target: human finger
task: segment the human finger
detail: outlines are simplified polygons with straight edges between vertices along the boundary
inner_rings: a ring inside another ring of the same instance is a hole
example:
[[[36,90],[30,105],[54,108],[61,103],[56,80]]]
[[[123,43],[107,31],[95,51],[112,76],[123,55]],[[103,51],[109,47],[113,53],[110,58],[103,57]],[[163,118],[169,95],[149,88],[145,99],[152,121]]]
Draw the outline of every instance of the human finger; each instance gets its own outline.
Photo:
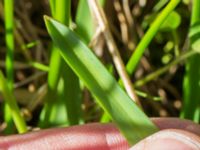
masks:
[[[166,129],[168,130],[163,130],[156,133],[152,135],[141,141],[132,147],[130,150],[200,150],[200,137],[197,135],[190,132],[178,129]]]

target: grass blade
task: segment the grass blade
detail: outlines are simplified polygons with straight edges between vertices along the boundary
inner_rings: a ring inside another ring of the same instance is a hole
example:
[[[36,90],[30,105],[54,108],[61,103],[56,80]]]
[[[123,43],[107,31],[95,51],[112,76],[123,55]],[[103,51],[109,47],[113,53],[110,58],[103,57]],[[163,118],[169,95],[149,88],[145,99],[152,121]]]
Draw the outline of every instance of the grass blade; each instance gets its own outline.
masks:
[[[92,16],[90,12],[89,5],[88,6],[88,1],[86,0],[79,0],[79,2],[77,10],[76,19],[77,29],[75,30],[87,45],[90,42],[94,34],[95,30],[95,29]],[[105,1],[106,0],[99,0],[99,1],[102,7],[104,5]],[[86,22],[88,23],[85,23]]]
[[[13,13],[14,15],[14,10],[13,5],[14,7],[14,1],[12,0],[5,0],[4,4],[5,10],[4,8],[5,14],[5,20],[6,38],[6,45],[7,49],[6,54],[6,69],[7,83],[10,90],[11,91],[13,91],[14,73],[14,36],[14,20]],[[7,103],[5,101],[4,110],[4,117],[5,121],[7,124],[7,126],[5,130],[5,133],[13,133],[13,120],[12,116],[11,111]]]
[[[19,133],[23,133],[27,131],[27,127],[25,122],[23,118],[20,113],[19,107],[18,107],[14,96],[7,83],[6,79],[4,77],[2,72],[0,70],[0,90],[2,93],[4,98],[10,109],[12,117]]]
[[[136,81],[134,84],[135,87],[139,87],[144,85],[150,81],[154,80],[159,76],[164,73],[168,70],[173,66],[176,65],[182,61],[187,59],[195,55],[196,54],[198,53],[196,51],[192,51],[188,50],[188,51],[184,53],[179,56],[174,60],[170,63],[159,69],[158,70],[151,73],[142,79]]]
[[[76,32],[81,36],[79,37],[82,37],[86,43],[89,43],[91,39],[94,32],[94,29],[92,21],[92,16],[91,16],[88,4],[89,3],[85,0],[80,0],[78,6],[76,18],[76,22],[77,26]],[[85,23],[86,21],[87,23],[87,24]]]
[[[97,99],[99,103],[109,115],[110,115],[121,131],[125,136],[130,144],[134,144],[145,137],[157,131],[158,129],[125,93],[119,86],[115,79],[111,76],[102,64],[88,48],[78,37],[75,33],[65,26],[52,19],[45,17],[46,24],[48,31],[56,45],[59,46],[61,54],[65,60],[69,65],[82,80],[87,87]]]
[[[8,85],[10,89],[13,89],[13,83],[14,77],[13,78],[14,71],[13,73],[14,69],[13,65],[14,53],[14,35],[13,30],[14,26],[13,13],[13,0],[6,0],[4,6],[5,4],[5,20],[6,36],[7,53],[6,58],[6,72],[8,80]]]
[[[56,1],[54,0],[49,0],[50,8],[51,8],[52,16],[56,15],[55,14]]]
[[[161,26],[168,16],[175,8],[180,2],[182,0],[170,0],[169,4],[168,4],[158,16],[154,22],[152,24],[140,42],[136,48],[134,52],[128,62],[126,66],[126,68],[129,74],[132,74],[135,70],[145,50],[151,41],[158,31]]]
[[[200,122],[200,92],[199,94],[200,88],[200,84],[199,86],[200,78],[200,65],[199,67],[200,61],[200,55],[198,54],[197,54],[187,60],[186,69],[186,73],[185,73],[183,89],[184,91],[184,100],[183,107],[181,115],[184,118],[190,119],[198,123]],[[193,50],[199,50],[200,36],[200,1],[198,0],[194,0],[193,3],[192,15],[191,20],[190,39],[190,45]]]
[[[81,108],[79,80],[78,79],[71,69],[66,65],[64,66],[65,62],[64,61],[61,57],[58,48],[54,46],[52,50],[48,78],[48,91],[47,98],[44,109],[43,110],[41,114],[41,119],[40,126],[43,127],[51,126],[66,125],[70,125],[79,124],[81,120],[81,114],[80,112]],[[63,23],[68,26],[69,26],[71,17],[71,0],[63,0],[59,1],[55,1],[55,6],[54,18],[55,18]]]

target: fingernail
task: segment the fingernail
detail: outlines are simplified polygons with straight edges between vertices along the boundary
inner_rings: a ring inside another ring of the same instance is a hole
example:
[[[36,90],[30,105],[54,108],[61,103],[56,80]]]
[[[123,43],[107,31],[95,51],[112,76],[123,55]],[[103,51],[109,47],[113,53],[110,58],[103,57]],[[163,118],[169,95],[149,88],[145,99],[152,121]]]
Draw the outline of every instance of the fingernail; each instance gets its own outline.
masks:
[[[149,137],[137,144],[129,150],[200,150],[200,142],[198,137],[197,137],[193,134],[187,133],[187,135],[181,132],[174,131],[170,130],[163,130]]]

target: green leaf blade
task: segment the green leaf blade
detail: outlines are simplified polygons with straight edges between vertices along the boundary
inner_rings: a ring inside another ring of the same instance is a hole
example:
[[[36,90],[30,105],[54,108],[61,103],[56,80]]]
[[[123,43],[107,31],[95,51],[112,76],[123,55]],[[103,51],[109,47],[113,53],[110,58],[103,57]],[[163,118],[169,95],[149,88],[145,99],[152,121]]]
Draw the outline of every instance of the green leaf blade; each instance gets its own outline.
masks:
[[[199,124],[200,120],[200,100],[199,102],[200,96],[200,92],[199,94],[200,86],[200,65],[199,67],[200,61],[199,49],[200,45],[200,1],[198,0],[194,0],[193,2],[191,18],[191,23],[189,35],[190,41],[190,46],[192,50],[198,52],[198,53],[186,61],[186,70],[184,78],[183,89],[183,93],[184,98],[182,111],[181,113],[181,117],[186,119],[190,119]]]
[[[75,30],[78,34],[85,42],[87,44],[89,43],[94,35],[95,31],[94,20],[91,14],[90,9],[88,3],[88,1],[83,0],[79,0],[76,16],[75,22],[76,20],[77,28]],[[105,0],[98,0],[102,7],[105,3]]]
[[[13,120],[19,133],[22,133],[27,132],[27,126],[25,121],[23,117],[21,116],[19,107],[18,106],[15,98],[12,92],[12,91],[7,83],[7,81],[4,76],[2,72],[1,71],[0,69],[0,91],[2,94],[6,103],[10,109],[12,117]]]
[[[81,100],[81,91],[78,77],[74,73],[65,63],[63,59],[60,55],[59,49],[53,45],[52,50],[48,74],[48,90],[47,95],[45,100],[45,104],[40,116],[39,126],[43,128],[53,126],[68,126],[82,123],[83,121],[82,117]],[[64,0],[56,1],[51,0],[52,16],[61,22],[69,27],[71,20],[71,0]]]
[[[113,78],[101,63],[88,48],[84,43],[79,40],[78,36],[65,26],[48,17],[45,17],[46,24],[48,31],[54,42],[60,49],[61,54],[64,58],[67,63],[82,80],[87,87],[92,93],[96,98],[100,104],[104,109],[111,117],[116,124],[127,139],[130,144],[134,144],[140,140],[159,130],[157,128],[148,118],[136,105],[126,94],[119,86],[115,79]]]

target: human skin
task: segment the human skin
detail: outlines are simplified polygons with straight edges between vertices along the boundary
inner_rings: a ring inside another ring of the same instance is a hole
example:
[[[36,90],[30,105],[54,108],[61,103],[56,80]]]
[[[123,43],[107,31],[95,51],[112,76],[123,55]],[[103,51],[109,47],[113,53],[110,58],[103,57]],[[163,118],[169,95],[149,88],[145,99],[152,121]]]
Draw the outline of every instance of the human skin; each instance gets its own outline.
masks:
[[[131,148],[130,147],[124,137],[120,133],[114,124],[105,124],[95,123],[84,125],[65,128],[57,128],[38,131],[20,135],[4,136],[0,137],[0,149],[9,149],[16,150],[14,149],[27,150],[36,150],[34,149],[43,150],[92,150],[126,150],[130,148],[130,150],[200,150],[200,125],[194,123],[190,121],[177,119],[178,118],[155,118],[151,120],[162,130],[142,140]]]

